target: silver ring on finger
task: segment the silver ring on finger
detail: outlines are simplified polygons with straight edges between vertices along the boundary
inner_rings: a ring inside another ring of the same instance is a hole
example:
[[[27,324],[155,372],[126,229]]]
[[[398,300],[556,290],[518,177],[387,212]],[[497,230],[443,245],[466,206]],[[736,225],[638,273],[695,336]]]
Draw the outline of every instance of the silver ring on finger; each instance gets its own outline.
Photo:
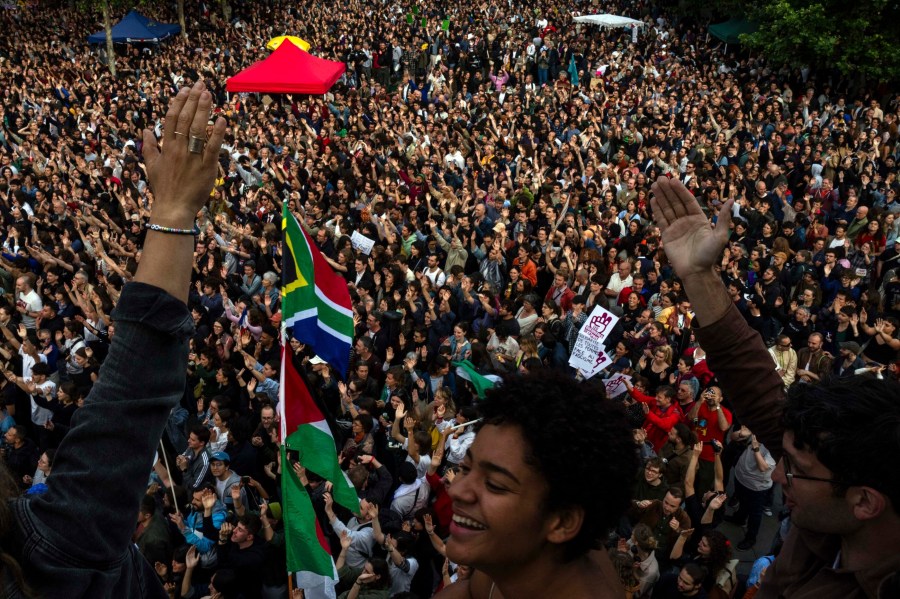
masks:
[[[189,142],[188,149],[190,153],[198,154],[202,153],[206,142],[205,138],[191,135]]]
[[[176,131],[174,133],[175,135],[179,135],[183,136],[188,137],[188,134]]]

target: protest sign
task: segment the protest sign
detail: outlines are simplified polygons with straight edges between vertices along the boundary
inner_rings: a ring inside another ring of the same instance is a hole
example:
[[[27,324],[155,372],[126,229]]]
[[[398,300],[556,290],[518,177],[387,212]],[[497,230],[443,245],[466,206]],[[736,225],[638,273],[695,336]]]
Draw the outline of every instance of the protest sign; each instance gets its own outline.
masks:
[[[351,236],[351,243],[354,250],[360,251],[369,256],[375,244],[374,241],[354,230]]]
[[[618,317],[600,306],[596,306],[580,329],[576,342],[569,360],[569,365],[581,371],[585,378],[589,378],[610,365],[612,361],[603,348],[603,343],[618,320]]]
[[[631,377],[622,373],[618,373],[607,379],[603,379],[603,382],[606,389],[607,397],[615,397],[627,391],[626,381],[630,381]]]

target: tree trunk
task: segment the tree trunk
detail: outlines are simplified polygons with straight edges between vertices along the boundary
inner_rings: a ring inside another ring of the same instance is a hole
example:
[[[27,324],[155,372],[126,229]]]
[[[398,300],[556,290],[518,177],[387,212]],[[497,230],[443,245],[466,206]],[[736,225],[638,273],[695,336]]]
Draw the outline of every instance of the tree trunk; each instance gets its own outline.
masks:
[[[184,0],[178,0],[177,5],[178,17],[183,39],[187,39],[188,35],[187,34],[185,19],[184,14]]]
[[[117,77],[115,59],[115,51],[112,36],[112,27],[110,17],[110,8],[107,0],[103,0],[101,4],[106,38],[106,46],[108,67],[111,74],[114,78]]]

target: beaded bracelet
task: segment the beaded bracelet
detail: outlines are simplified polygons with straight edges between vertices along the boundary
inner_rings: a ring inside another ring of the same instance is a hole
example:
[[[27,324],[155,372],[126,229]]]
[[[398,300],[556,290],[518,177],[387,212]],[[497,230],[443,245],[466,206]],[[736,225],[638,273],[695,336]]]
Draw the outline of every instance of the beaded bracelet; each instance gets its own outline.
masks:
[[[183,235],[187,235],[196,236],[200,234],[200,230],[196,223],[192,229],[184,229],[168,227],[152,223],[147,223],[144,225],[146,229],[161,233]]]

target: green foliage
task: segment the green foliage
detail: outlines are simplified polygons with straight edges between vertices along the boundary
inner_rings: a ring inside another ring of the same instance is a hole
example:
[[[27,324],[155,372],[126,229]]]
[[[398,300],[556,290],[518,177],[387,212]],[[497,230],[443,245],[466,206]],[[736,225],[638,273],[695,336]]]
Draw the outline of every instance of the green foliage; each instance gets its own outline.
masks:
[[[863,80],[886,81],[900,79],[900,63],[896,59],[900,46],[900,29],[897,25],[900,9],[897,3],[886,0],[858,0],[852,3],[841,0],[762,0],[749,11],[749,17],[760,25],[757,32],[742,36],[742,41],[750,47],[761,52],[774,64],[787,63],[793,66],[810,66],[814,68],[836,68],[845,75]]]

